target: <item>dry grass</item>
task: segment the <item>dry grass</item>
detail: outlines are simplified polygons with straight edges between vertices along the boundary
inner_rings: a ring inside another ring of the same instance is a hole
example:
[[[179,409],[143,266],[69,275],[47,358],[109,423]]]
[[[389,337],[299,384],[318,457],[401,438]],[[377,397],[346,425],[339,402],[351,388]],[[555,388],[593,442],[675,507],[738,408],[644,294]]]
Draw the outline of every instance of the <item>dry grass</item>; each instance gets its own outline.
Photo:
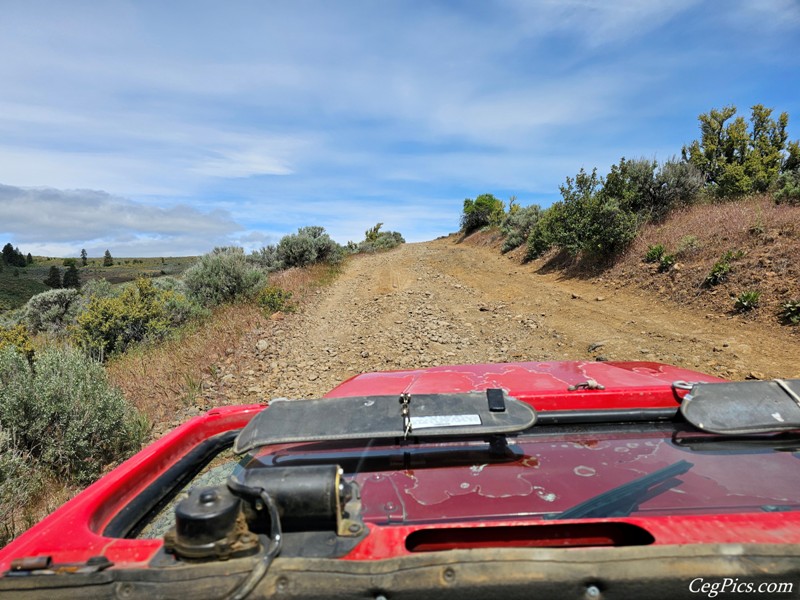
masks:
[[[126,398],[147,415],[152,423],[162,422],[174,416],[176,408],[185,407],[199,394],[202,377],[222,357],[233,352],[233,348],[244,333],[262,325],[265,319],[261,310],[253,304],[237,304],[220,307],[205,321],[179,332],[171,338],[158,344],[138,347],[111,361],[107,367],[111,381],[123,390]]]
[[[692,304],[716,313],[732,313],[734,298],[744,291],[756,290],[762,293],[760,307],[748,314],[747,319],[776,324],[780,305],[792,298],[800,298],[800,206],[777,205],[767,196],[754,196],[740,201],[696,206],[674,213],[664,223],[645,226],[627,253],[604,276],[620,283],[646,288],[684,304]],[[642,262],[648,247],[661,243],[668,253],[677,255],[675,268],[660,274],[656,265]],[[742,256],[730,261],[731,269],[726,280],[717,286],[703,285],[714,265],[728,252],[741,252]]]
[[[112,382],[123,390],[125,397],[147,416],[152,424],[162,423],[173,420],[177,411],[193,404],[201,393],[203,377],[213,373],[217,364],[234,353],[244,334],[257,329],[265,329],[268,318],[259,307],[251,303],[240,303],[216,308],[210,318],[179,331],[171,338],[157,344],[140,346],[113,360],[108,365],[108,372]],[[295,268],[270,275],[270,283],[292,292],[294,301],[301,305],[319,288],[332,282],[341,271],[340,267],[325,265],[316,265],[306,268]]]
[[[339,265],[316,264],[306,268],[293,268],[271,274],[269,278],[269,283],[291,292],[296,300],[301,302],[309,297],[309,295],[321,287],[332,283],[341,272],[343,266]]]

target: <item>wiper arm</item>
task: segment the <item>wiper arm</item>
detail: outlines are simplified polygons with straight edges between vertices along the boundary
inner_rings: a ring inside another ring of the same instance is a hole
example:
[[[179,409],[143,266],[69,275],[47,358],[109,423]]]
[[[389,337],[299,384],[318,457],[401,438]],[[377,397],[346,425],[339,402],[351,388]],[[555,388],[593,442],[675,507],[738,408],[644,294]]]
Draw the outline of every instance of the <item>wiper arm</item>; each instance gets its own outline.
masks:
[[[695,465],[687,460],[682,460],[600,494],[560,513],[546,516],[546,519],[602,518],[606,517],[627,516],[637,508],[639,504],[664,492],[681,482],[674,477],[685,473]]]
[[[714,452],[728,454],[733,452],[742,453],[755,453],[788,452],[797,454],[800,450],[800,435],[796,432],[786,432],[778,434],[725,435],[687,432],[677,432],[672,436],[672,441],[677,447],[689,449],[696,452]]]

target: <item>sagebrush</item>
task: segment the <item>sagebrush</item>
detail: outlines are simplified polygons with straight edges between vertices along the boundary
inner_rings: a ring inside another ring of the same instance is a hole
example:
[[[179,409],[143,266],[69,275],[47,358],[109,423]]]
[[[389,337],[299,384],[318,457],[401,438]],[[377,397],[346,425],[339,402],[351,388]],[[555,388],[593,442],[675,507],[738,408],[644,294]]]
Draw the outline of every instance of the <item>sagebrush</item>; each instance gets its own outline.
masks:
[[[65,480],[85,485],[96,478],[106,466],[125,458],[139,449],[146,438],[149,428],[147,422],[125,399],[120,391],[110,385],[104,367],[76,349],[49,347],[38,352],[33,365],[14,348],[0,349],[0,426],[13,437],[17,450],[33,455],[45,467]]]

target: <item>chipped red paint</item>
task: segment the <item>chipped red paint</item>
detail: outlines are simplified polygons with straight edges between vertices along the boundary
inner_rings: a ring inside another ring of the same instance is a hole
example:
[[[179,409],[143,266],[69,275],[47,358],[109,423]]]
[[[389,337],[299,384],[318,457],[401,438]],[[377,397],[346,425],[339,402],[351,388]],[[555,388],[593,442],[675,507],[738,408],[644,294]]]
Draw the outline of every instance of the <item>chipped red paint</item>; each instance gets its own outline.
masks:
[[[356,475],[363,490],[365,518],[371,533],[345,558],[356,560],[371,560],[407,554],[406,540],[415,530],[496,526],[513,528],[543,523],[542,514],[557,512],[587,497],[680,459],[680,451],[654,437],[636,433],[627,438],[593,435],[562,441],[526,442],[524,456],[514,462],[422,470],[407,469]],[[722,381],[714,377],[657,363],[559,362],[455,366],[359,375],[334,388],[326,397],[412,393],[448,393],[498,388],[542,411],[675,407],[678,399],[671,385],[675,381]],[[146,568],[148,561],[162,548],[162,540],[116,539],[101,535],[106,525],[138,494],[200,442],[222,432],[243,427],[263,406],[220,407],[189,421],[115,469],[0,551],[0,572],[7,571],[13,558],[48,555],[57,563],[85,561],[92,556],[103,555],[115,563],[115,568]],[[642,505],[642,511],[612,522],[625,522],[644,529],[659,544],[716,543],[800,543],[800,512],[771,513],[739,510],[721,505],[710,515],[696,509],[720,484],[733,494],[746,495],[744,503],[754,507],[765,501],[761,490],[733,474],[705,478],[703,469],[712,469],[714,460],[697,460],[700,471],[682,476],[691,495],[664,494]],[[585,382],[590,378],[603,385],[606,389],[567,391],[567,387]],[[638,468],[637,458],[645,453],[655,461],[647,468]],[[537,451],[535,443],[564,444],[564,448]],[[643,444],[620,453],[615,449],[627,444]],[[607,469],[607,463],[628,462]],[[779,486],[775,494],[791,493]],[[745,463],[742,470],[759,468]]]

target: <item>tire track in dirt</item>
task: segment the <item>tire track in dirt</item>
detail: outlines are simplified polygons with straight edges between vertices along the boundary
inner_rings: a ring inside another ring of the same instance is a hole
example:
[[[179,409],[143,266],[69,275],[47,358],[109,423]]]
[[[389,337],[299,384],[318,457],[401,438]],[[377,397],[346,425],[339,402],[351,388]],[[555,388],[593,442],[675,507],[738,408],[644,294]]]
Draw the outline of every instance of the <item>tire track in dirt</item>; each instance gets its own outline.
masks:
[[[521,265],[489,248],[455,244],[450,238],[430,242],[404,245],[387,253],[354,257],[334,284],[319,291],[300,313],[270,321],[266,327],[249,332],[204,382],[200,410],[217,404],[254,402],[275,397],[319,397],[340,382],[361,372],[463,363],[563,360],[637,360],[666,362],[734,379],[757,377],[800,377],[800,348],[796,335],[784,328],[770,328],[724,316],[706,315],[607,284],[563,278],[557,274],[540,274],[530,265]]]

